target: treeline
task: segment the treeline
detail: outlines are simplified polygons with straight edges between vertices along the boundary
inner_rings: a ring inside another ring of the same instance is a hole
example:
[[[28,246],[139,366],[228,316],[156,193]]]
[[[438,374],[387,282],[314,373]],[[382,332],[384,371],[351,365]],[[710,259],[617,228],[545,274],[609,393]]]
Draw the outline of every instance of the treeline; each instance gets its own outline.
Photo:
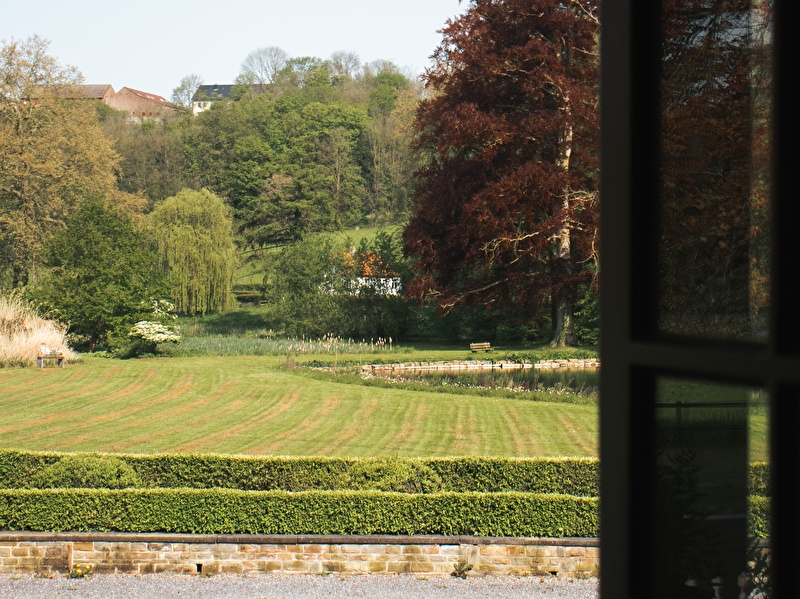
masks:
[[[394,64],[384,61],[357,69],[343,67],[340,60],[305,57],[288,60],[269,82],[248,83],[242,74],[229,99],[212,102],[211,108],[193,117],[187,113],[170,119],[131,124],[126,115],[105,112],[99,124],[120,157],[120,189],[146,198],[150,207],[184,188],[206,188],[225,198],[231,207],[244,243],[256,247],[288,243],[307,233],[404,220],[410,209],[410,185],[417,162],[410,148],[415,110],[420,97],[419,83],[402,74]],[[358,58],[351,55],[351,64],[358,64]]]
[[[173,91],[173,100],[186,109],[167,118],[136,121],[95,101],[69,99],[65,91],[82,80],[77,72],[48,55],[48,42],[37,37],[4,43],[0,49],[0,290],[21,289],[52,318],[69,325],[73,343],[83,349],[155,348],[155,339],[174,339],[171,317],[227,311],[244,299],[264,306],[275,331],[292,335],[489,340],[495,343],[547,342],[557,321],[569,343],[598,341],[593,257],[579,252],[577,230],[591,243],[594,203],[581,204],[574,193],[563,203],[552,190],[573,186],[557,173],[568,170],[575,186],[591,183],[575,166],[554,166],[551,154],[580,156],[578,146],[530,148],[530,136],[515,115],[537,113],[539,99],[522,104],[531,75],[523,78],[501,54],[492,58],[513,71],[507,101],[497,103],[493,92],[471,99],[464,93],[483,79],[442,50],[422,83],[385,60],[363,65],[353,53],[337,53],[329,58],[289,57],[277,47],[258,49],[246,57],[229,98],[218,99],[196,116],[188,109],[201,78],[190,74]],[[385,232],[357,242],[330,234],[369,226]],[[535,176],[545,162],[557,174],[544,194]],[[559,121],[544,138],[558,144],[570,127]],[[474,6],[463,26],[475,28],[484,20]],[[161,331],[153,338],[137,337],[132,325],[151,322],[137,331]],[[500,51],[480,37],[471,41],[490,53]],[[546,105],[547,112],[560,115],[563,107]],[[535,229],[542,218],[549,228]]]
[[[3,43],[0,108],[0,290],[21,289],[52,318],[69,324],[72,343],[84,349],[115,348],[130,346],[131,325],[143,321],[168,326],[170,313],[195,314],[224,311],[237,305],[231,292],[244,257],[259,262],[264,276],[258,292],[265,299],[265,279],[275,279],[268,297],[277,304],[277,326],[296,333],[374,334],[384,332],[376,309],[366,323],[343,322],[345,298],[335,310],[329,299],[337,294],[370,295],[342,288],[343,276],[355,281],[369,269],[398,277],[397,271],[375,253],[381,241],[359,247],[359,253],[327,242],[295,247],[295,243],[313,234],[358,226],[400,222],[407,216],[414,160],[409,143],[420,87],[388,61],[361,66],[357,56],[339,53],[330,59],[282,57],[269,78],[258,79],[252,62],[246,60],[231,98],[194,117],[189,110],[167,118],[137,121],[98,102],[70,99],[69,88],[81,82],[80,74],[48,54],[48,41],[36,37]],[[317,307],[329,303],[325,318],[311,322],[290,307],[304,302]],[[310,250],[316,268],[280,273]],[[282,246],[285,253],[264,252]]]

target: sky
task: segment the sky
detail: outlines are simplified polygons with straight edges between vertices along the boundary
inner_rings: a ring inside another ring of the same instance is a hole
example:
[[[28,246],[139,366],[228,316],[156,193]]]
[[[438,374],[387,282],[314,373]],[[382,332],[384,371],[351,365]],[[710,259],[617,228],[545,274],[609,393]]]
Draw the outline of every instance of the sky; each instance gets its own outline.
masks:
[[[206,84],[233,83],[246,56],[260,47],[278,46],[291,57],[310,56],[327,59],[336,51],[354,52],[364,63],[376,60],[390,60],[405,72],[420,74],[430,63],[430,57],[441,39],[440,31],[448,20],[464,12],[469,2],[454,0],[244,0],[138,0],[131,3],[93,0],[31,0],[5,3],[0,15],[0,41],[20,40],[37,35],[50,41],[49,52],[62,64],[75,66],[83,73],[86,84],[111,84],[116,91],[128,87],[169,98],[184,76],[197,73]]]

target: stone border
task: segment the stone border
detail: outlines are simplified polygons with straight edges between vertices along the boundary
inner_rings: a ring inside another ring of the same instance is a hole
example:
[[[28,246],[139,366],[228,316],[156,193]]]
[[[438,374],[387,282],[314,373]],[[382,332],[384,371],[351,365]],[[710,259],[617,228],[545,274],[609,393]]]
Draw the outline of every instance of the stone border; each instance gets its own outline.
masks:
[[[155,533],[0,532],[0,573],[67,573],[76,565],[91,564],[95,573],[126,573],[141,574],[161,572],[188,574],[234,573],[239,574],[265,574],[269,572],[379,574],[410,573],[451,574],[456,563],[463,561],[473,566],[470,575],[544,575],[570,577],[590,577],[599,575],[599,538],[510,538],[428,535],[399,536],[389,535],[264,535],[230,534],[202,535]]]
[[[409,370],[467,370],[500,369],[516,370],[533,368],[538,369],[595,369],[600,367],[599,359],[595,360],[589,359],[564,359],[560,360],[547,360],[534,363],[526,362],[471,360],[440,362],[416,362],[385,364],[367,364],[361,366],[361,371],[365,373],[402,371]]]

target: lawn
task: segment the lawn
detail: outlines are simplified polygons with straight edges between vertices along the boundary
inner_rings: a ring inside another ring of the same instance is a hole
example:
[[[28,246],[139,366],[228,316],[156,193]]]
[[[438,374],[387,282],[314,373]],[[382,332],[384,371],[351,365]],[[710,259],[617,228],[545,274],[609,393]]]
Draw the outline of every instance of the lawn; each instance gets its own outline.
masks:
[[[3,407],[0,448],[10,449],[146,453],[161,452],[211,452],[227,454],[353,456],[393,455],[415,457],[482,455],[489,456],[598,456],[598,416],[596,406],[382,388],[332,382],[311,377],[302,369],[284,370],[285,356],[214,356],[121,360],[91,357],[62,369],[0,369],[0,403]]]

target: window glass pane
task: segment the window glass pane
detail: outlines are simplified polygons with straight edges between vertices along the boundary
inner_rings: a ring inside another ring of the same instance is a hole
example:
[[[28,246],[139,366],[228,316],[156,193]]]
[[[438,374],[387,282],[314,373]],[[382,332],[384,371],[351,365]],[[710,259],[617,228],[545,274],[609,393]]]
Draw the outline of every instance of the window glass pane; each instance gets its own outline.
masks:
[[[769,572],[770,509],[771,479],[770,475],[769,438],[769,425],[768,394],[762,390],[753,390],[750,394],[748,428],[749,441],[748,504],[748,542],[747,567],[744,572],[745,576],[741,582],[745,584],[745,597],[756,599],[770,599],[772,590]]]
[[[767,394],[760,389],[688,379],[662,378],[657,383],[656,420],[656,507],[653,533],[656,588],[663,590],[663,597],[690,596],[686,587],[695,587],[699,596],[712,596],[716,589],[720,597],[738,598],[741,592],[750,593],[754,588],[753,580],[758,574],[765,575],[759,558],[766,542],[769,517],[767,449]]]
[[[771,87],[771,7],[768,0],[664,0],[662,16],[663,37],[661,67],[660,214],[658,289],[658,322],[661,332],[683,335],[763,341],[766,335],[768,264],[769,143]]]

